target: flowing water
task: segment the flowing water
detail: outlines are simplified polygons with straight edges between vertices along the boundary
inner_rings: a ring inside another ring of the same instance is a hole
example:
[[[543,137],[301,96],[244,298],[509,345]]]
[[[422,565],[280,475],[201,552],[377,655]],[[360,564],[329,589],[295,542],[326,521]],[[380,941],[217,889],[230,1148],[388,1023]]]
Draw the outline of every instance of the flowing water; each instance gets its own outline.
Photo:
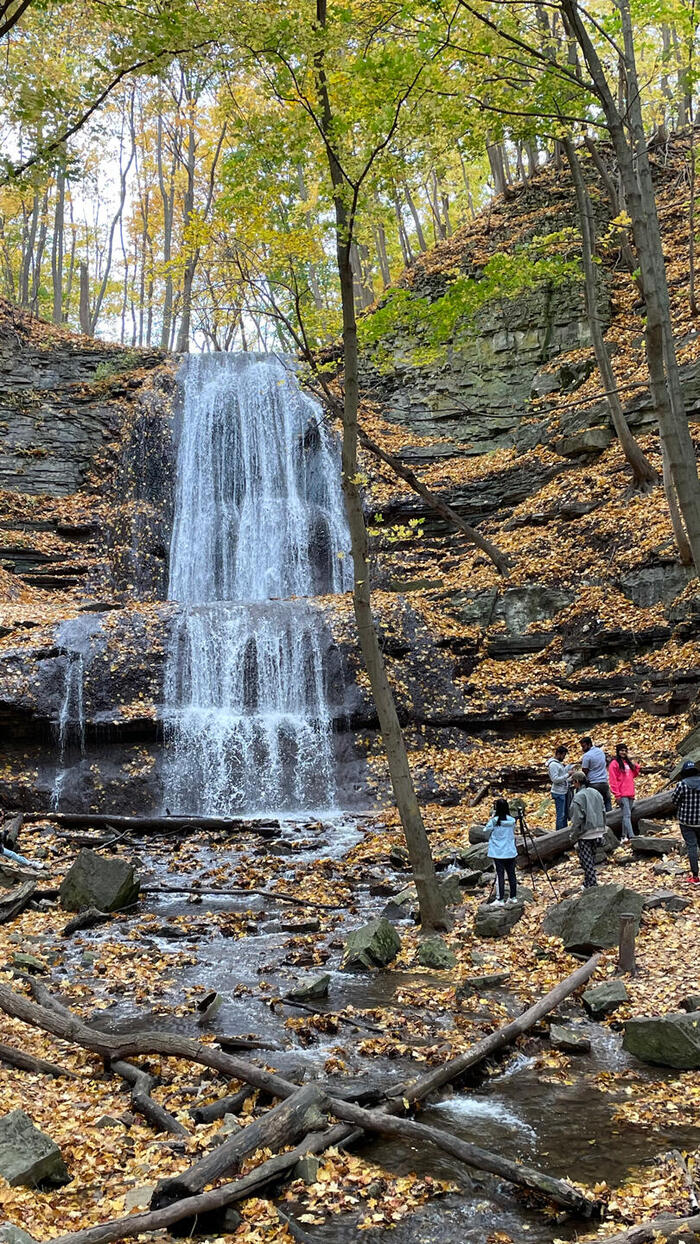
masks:
[[[293,372],[275,356],[214,354],[189,357],[183,366],[183,416],[178,449],[174,517],[170,559],[169,598],[183,604],[174,625],[165,678],[165,726],[169,747],[164,800],[171,811],[226,815],[238,812],[331,809],[336,805],[333,720],[342,707],[342,692],[333,676],[333,645],[322,615],[307,598],[344,591],[349,583],[344,553],[349,543],[341,493],[338,453],[319,406],[301,391]]]
[[[50,805],[53,810],[59,810],[66,778],[71,767],[85,757],[85,713],[84,698],[85,674],[94,637],[101,628],[101,620],[92,616],[82,616],[62,622],[56,629],[56,642],[61,650],[65,667],[64,690],[59,710],[56,730],[58,747],[58,762],[51,791]]]

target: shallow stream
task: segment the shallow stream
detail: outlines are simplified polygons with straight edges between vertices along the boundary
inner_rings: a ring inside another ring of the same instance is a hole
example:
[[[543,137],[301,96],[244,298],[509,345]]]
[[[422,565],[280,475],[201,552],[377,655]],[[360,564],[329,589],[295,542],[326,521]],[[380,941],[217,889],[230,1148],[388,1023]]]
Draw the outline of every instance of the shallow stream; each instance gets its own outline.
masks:
[[[326,935],[314,939],[328,959],[317,966],[288,962],[299,950],[299,940],[282,926],[314,915],[307,909],[255,896],[200,896],[193,902],[184,894],[148,895],[138,915],[72,938],[54,978],[91,986],[97,998],[114,997],[113,982],[94,975],[90,959],[107,940],[152,951],[159,975],[173,980],[162,996],[140,1006],[128,993],[93,1017],[101,1026],[119,1032],[154,1026],[199,1036],[194,996],[213,989],[224,995],[221,1008],[204,1032],[263,1038],[272,1048],[246,1055],[296,1080],[327,1076],[323,1064],[341,1048],[347,1076],[397,1083],[426,1069],[412,1058],[364,1057],[356,1047],[369,1034],[341,1023],[336,1033],[303,1035],[301,1040],[284,1022],[305,1013],[286,1006],[272,1009],[269,1000],[285,993],[300,976],[330,972],[330,998],[312,1004],[320,1010],[336,1013],[351,1005],[361,1012],[374,1008],[407,1010],[394,996],[406,983],[436,981],[427,970],[351,974],[338,971],[343,933],[381,911],[386,899],[370,896],[366,886],[355,893],[353,913],[337,912]],[[572,1059],[566,1079],[549,1076],[539,1063],[547,1042],[530,1037],[523,1052],[511,1051],[498,1075],[432,1103],[421,1112],[421,1121],[441,1126],[476,1144],[592,1187],[599,1180],[616,1187],[631,1170],[670,1149],[697,1146],[700,1131],[686,1127],[651,1130],[612,1121],[619,1098],[595,1087],[596,1075],[628,1066],[620,1035],[606,1026],[587,1023],[592,1053]],[[467,1174],[464,1167],[438,1150],[375,1140],[364,1146],[364,1153],[390,1172],[428,1174],[455,1183],[462,1191],[431,1201],[392,1231],[363,1231],[362,1239],[443,1244],[465,1241],[484,1242],[495,1229],[537,1244],[577,1238],[582,1224],[550,1220],[491,1176]],[[302,863],[327,859],[330,877],[336,862],[362,838],[366,822],[339,817],[327,821],[286,822],[275,844],[248,842],[239,849],[222,850],[220,844],[186,843],[175,855],[168,839],[153,839],[137,844],[144,885],[240,885],[239,870],[257,861],[283,860],[276,879],[292,894],[294,871]],[[309,1238],[334,1244],[357,1239],[356,1218],[348,1216],[314,1226]],[[223,914],[238,920],[236,936],[224,936],[220,921]],[[498,996],[514,1014],[521,1004],[503,989]],[[646,1069],[648,1080],[664,1079],[664,1071]],[[447,1013],[438,1026],[448,1030],[452,1019]],[[157,918],[144,924],[144,910]]]

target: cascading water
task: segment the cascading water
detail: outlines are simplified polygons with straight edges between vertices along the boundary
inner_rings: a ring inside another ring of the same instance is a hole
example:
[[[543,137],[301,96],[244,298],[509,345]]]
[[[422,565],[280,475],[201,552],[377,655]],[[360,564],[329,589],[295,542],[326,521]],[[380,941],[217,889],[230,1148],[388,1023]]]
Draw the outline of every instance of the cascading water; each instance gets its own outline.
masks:
[[[65,660],[65,684],[57,721],[58,763],[51,791],[51,808],[59,811],[67,774],[72,766],[85,756],[85,722],[84,689],[86,668],[95,635],[101,628],[101,621],[88,615],[67,620],[57,627],[56,639]]]
[[[321,613],[300,597],[341,592],[348,586],[346,564],[342,556],[348,544],[336,448],[317,404],[301,392],[294,374],[275,356],[214,354],[189,357],[184,364],[184,410],[178,452],[168,597],[184,605],[176,620],[166,669],[165,720],[169,749],[164,798],[171,811],[226,815],[242,811],[290,811],[335,806],[333,723],[326,656],[330,642]]]

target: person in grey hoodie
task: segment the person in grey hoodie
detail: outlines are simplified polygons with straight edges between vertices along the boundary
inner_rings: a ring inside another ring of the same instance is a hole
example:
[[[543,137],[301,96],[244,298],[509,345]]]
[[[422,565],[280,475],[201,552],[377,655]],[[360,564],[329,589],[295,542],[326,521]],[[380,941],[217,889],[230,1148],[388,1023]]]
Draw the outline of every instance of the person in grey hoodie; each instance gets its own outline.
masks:
[[[569,748],[561,744],[556,747],[553,757],[547,762],[549,777],[551,781],[551,795],[555,806],[557,831],[567,827],[568,822],[567,808],[570,779],[570,773],[573,766],[564,762]]]
[[[595,863],[596,849],[602,842],[606,826],[606,816],[604,799],[600,791],[587,784],[587,778],[583,770],[575,770],[571,776],[572,785],[575,791],[570,810],[570,820],[572,841],[576,842],[579,859],[584,875],[584,889],[598,885]]]

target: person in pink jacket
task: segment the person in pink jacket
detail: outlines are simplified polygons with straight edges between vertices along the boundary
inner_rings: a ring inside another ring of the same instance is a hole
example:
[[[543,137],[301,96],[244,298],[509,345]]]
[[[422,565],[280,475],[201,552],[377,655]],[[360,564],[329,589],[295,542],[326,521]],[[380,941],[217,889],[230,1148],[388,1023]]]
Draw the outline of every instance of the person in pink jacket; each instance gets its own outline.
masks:
[[[631,813],[635,797],[635,780],[640,771],[640,766],[629,759],[627,744],[621,743],[616,746],[616,756],[609,766],[609,782],[611,790],[622,812],[622,839],[630,839],[634,837]]]

